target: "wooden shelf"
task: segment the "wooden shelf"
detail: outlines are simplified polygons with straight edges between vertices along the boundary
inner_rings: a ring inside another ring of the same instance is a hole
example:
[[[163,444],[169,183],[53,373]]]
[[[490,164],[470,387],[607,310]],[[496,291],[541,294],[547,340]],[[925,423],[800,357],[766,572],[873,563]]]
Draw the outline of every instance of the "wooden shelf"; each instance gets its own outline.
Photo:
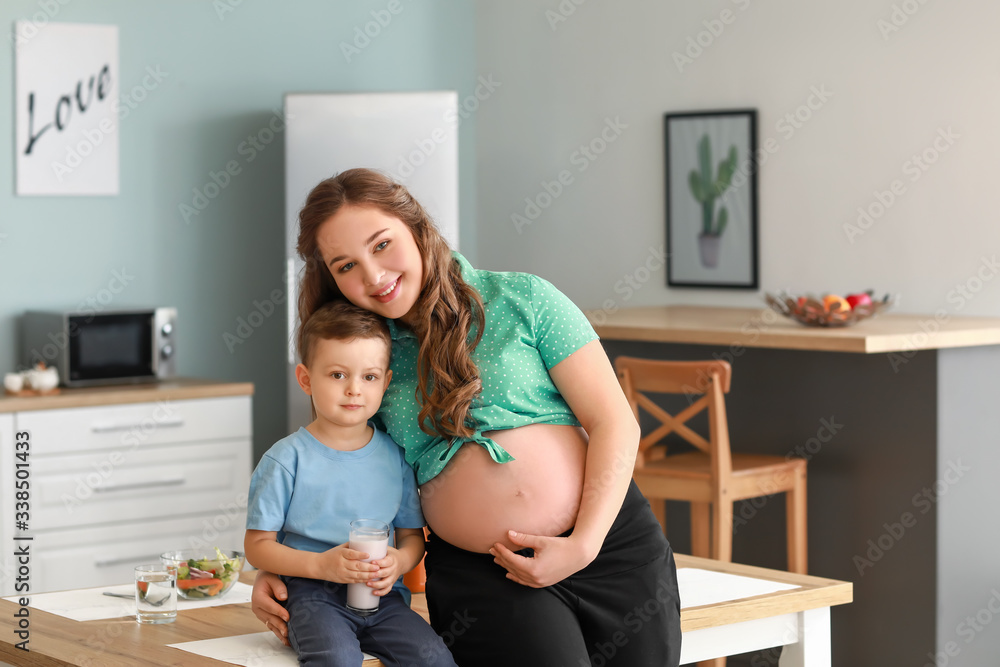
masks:
[[[602,339],[799,350],[830,351],[871,354],[1000,344],[1000,318],[972,317],[955,317],[941,311],[933,315],[884,314],[849,327],[835,328],[807,327],[767,309],[704,307],[698,306],[660,306],[621,309],[611,314],[600,311],[584,311]]]
[[[4,395],[0,397],[0,413],[132,403],[140,403],[228,396],[253,395],[253,383],[228,383],[198,378],[177,378],[172,380],[156,383],[105,386],[86,388],[63,388],[58,395],[23,397]]]

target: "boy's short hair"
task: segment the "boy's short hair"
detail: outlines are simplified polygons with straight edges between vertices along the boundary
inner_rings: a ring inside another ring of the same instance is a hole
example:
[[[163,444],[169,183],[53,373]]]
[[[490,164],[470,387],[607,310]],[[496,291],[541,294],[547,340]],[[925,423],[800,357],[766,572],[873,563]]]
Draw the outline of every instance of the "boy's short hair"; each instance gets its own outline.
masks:
[[[334,301],[325,304],[316,310],[305,323],[301,324],[298,333],[298,351],[303,364],[309,368],[316,340],[337,340],[346,341],[356,339],[380,339],[384,341],[387,351],[387,359],[391,357],[391,338],[388,326],[382,317],[370,311],[361,308],[347,301]]]

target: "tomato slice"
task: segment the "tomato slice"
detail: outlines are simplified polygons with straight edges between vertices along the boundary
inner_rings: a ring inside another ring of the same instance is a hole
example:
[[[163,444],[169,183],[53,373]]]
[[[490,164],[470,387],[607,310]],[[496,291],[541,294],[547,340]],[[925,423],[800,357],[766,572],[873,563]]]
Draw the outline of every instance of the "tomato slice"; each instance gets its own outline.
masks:
[[[204,586],[213,588],[217,585],[216,591],[220,589],[224,583],[220,579],[214,578],[202,578],[200,579],[186,579],[177,581],[178,588],[185,590]]]

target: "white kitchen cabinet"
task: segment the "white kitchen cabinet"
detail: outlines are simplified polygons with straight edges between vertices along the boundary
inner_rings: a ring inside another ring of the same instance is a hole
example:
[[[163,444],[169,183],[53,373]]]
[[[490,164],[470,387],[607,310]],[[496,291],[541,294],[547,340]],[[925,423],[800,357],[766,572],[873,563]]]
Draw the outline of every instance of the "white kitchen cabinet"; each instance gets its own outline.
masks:
[[[157,561],[163,551],[197,547],[242,549],[247,494],[252,464],[252,385],[176,381],[165,385],[114,391],[66,390],[57,397],[0,400],[0,504],[3,548],[0,560],[0,594],[14,595],[17,569],[12,544],[30,545],[30,593],[130,582],[134,564]],[[14,437],[18,432],[30,434],[30,517],[27,534],[15,530]],[[15,541],[15,536],[30,535],[31,541]]]

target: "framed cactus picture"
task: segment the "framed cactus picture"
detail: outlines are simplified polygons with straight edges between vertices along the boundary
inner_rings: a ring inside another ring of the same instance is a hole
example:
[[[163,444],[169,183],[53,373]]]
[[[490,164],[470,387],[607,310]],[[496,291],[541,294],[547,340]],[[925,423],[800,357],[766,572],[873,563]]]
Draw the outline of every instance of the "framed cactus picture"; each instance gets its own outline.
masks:
[[[758,289],[757,181],[756,109],[704,111],[665,114],[666,210],[666,230],[668,259],[667,286]]]

